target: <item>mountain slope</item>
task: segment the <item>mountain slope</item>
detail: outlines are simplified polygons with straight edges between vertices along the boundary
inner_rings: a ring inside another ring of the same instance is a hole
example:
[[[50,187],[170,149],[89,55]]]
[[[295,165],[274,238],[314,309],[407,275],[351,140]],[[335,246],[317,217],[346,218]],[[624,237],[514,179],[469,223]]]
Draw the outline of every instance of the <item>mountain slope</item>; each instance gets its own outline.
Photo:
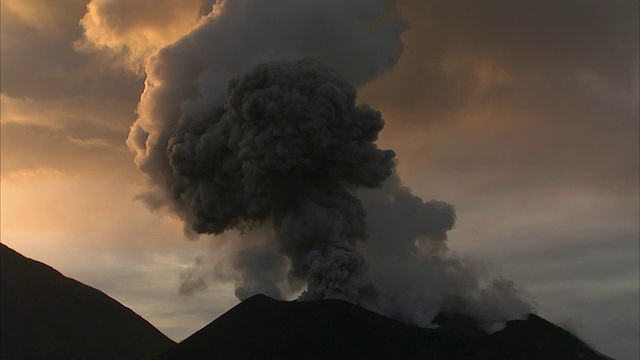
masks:
[[[54,269],[42,263],[26,258],[3,244],[0,244],[1,286],[0,358],[5,359],[149,359],[175,344],[140,316],[100,291],[64,276]]]
[[[512,321],[501,331],[490,335],[484,334],[471,320],[456,316],[440,317],[443,324],[439,329],[424,329],[403,324],[343,301],[331,300],[312,302],[293,302],[277,301],[262,295],[258,295],[244,301],[159,357],[158,360],[181,359],[389,359],[528,359],[599,360],[608,359],[591,349],[573,335],[535,315],[530,315],[529,319]]]
[[[337,353],[342,358],[372,358],[395,355],[396,358],[405,358],[424,350],[418,340],[422,337],[422,329],[414,328],[354,306],[346,302],[330,300],[319,302],[286,302],[273,300],[263,295],[257,295],[246,300],[223,315],[160,357],[162,359],[194,359],[214,357],[222,359],[245,358],[303,358],[309,353],[318,358],[337,358]],[[368,347],[369,343],[375,343],[374,347]],[[328,341],[332,346],[326,347]]]

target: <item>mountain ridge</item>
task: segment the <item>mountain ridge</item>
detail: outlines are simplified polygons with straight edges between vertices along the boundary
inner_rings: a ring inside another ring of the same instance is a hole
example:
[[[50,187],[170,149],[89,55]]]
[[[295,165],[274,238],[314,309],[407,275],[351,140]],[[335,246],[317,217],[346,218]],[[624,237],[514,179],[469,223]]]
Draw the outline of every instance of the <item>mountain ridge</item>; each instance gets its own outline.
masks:
[[[1,305],[0,358],[5,359],[195,359],[411,359],[470,360],[509,359],[528,360],[538,359],[559,360],[612,360],[591,348],[576,336],[535,314],[530,314],[526,320],[513,320],[506,323],[505,328],[492,334],[484,333],[478,323],[468,316],[440,313],[433,322],[440,326],[434,330],[411,326],[341,300],[303,301],[280,301],[261,295],[251,296],[178,344],[168,338],[139,315],[101,291],[67,277],[48,265],[25,257],[1,243]]]
[[[483,332],[468,321],[443,323],[438,329],[428,329],[411,326],[383,316],[344,301],[336,300],[310,301],[278,301],[262,295],[256,295],[247,299],[160,356],[156,360],[217,358],[224,359],[413,359],[476,359],[483,360],[487,359],[612,360],[592,349],[574,335],[534,314],[530,314],[527,320],[513,320],[508,322],[503,330],[489,335]]]
[[[1,288],[0,359],[146,359],[151,358],[175,344],[146,320],[127,307],[99,290],[64,275],[50,266],[38,261],[25,257],[4,244],[0,244]]]

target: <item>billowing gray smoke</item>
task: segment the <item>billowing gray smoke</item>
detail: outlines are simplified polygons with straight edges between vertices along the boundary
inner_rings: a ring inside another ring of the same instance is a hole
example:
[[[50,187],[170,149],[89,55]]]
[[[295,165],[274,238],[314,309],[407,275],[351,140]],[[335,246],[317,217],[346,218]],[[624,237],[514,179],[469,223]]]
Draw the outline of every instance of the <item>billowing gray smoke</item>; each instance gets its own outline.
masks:
[[[407,323],[422,326],[428,325],[441,310],[470,315],[486,326],[487,330],[496,330],[508,320],[519,317],[532,311],[532,307],[524,300],[526,293],[510,280],[490,278],[485,265],[469,258],[460,257],[450,252],[447,245],[447,232],[454,227],[456,219],[455,209],[449,204],[438,200],[424,201],[402,185],[395,173],[384,184],[383,189],[361,190],[357,193],[367,212],[369,239],[359,247],[369,263],[367,279],[375,285],[377,295],[373,304],[366,304],[370,309]]]
[[[350,190],[359,187],[379,187],[392,172],[394,152],[379,150],[374,143],[384,124],[380,113],[364,105],[356,105],[356,89],[335,72],[311,59],[304,59],[294,63],[278,62],[260,64],[247,73],[231,80],[227,89],[227,100],[208,117],[180,123],[169,140],[167,151],[174,176],[180,180],[170,190],[176,201],[183,201],[190,211],[187,219],[195,232],[216,234],[254,222],[272,221],[280,251],[291,259],[291,276],[309,281],[308,291],[304,297],[311,299],[342,298],[357,303],[364,259],[356,250],[356,242],[366,237],[363,206]]]
[[[342,298],[413,324],[427,326],[441,308],[474,315],[489,325],[526,314],[531,308],[521,300],[519,290],[508,281],[487,281],[480,266],[449,253],[446,244],[447,232],[453,228],[456,216],[452,206],[441,201],[424,201],[403,186],[393,168],[394,152],[377,149],[375,142],[383,124],[381,114],[357,102],[355,87],[370,82],[391,69],[400,57],[402,46],[400,36],[405,27],[393,11],[393,1],[377,0],[344,1],[237,0],[217,2],[212,11],[192,31],[174,43],[159,50],[147,63],[145,88],[138,106],[138,117],[126,142],[136,153],[136,164],[148,176],[149,188],[141,197],[152,210],[175,214],[184,221],[187,234],[222,234],[211,238],[216,251],[202,256],[184,277],[180,292],[189,295],[205,288],[210,277],[235,283],[239,300],[260,292],[276,297],[309,299]]]
[[[141,197],[151,209],[175,214],[185,221],[185,230],[190,233],[219,233],[227,229],[240,229],[232,244],[225,247],[228,256],[221,256],[216,272],[221,279],[236,281],[240,298],[260,289],[268,289],[275,294],[285,294],[300,288],[299,278],[308,278],[313,283],[305,297],[318,298],[317,288],[327,296],[340,296],[354,300],[353,288],[367,286],[359,283],[363,259],[355,250],[355,242],[364,238],[363,209],[351,192],[355,186],[377,186],[391,173],[392,153],[377,150],[373,143],[382,125],[379,113],[355,104],[356,91],[348,82],[360,85],[372,80],[389,70],[401,55],[402,45],[399,36],[405,28],[385,0],[341,1],[236,0],[217,2],[212,11],[185,37],[159,50],[146,65],[147,80],[138,108],[138,118],[132,127],[127,143],[135,151],[138,168],[148,175],[149,188]],[[199,276],[185,275],[184,293],[203,288]],[[262,65],[246,76],[240,76],[259,64],[271,61],[297,61],[309,57],[316,58],[293,65]],[[270,269],[257,269],[253,262],[264,264],[270,258]],[[273,229],[266,229],[259,222],[273,222]],[[335,72],[318,64],[330,66]]]

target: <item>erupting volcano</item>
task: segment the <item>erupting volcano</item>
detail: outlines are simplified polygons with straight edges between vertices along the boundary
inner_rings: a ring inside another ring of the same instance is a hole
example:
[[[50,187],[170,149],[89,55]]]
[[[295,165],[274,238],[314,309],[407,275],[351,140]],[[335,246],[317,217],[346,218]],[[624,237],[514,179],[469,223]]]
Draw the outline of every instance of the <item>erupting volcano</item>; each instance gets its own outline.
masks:
[[[225,255],[207,265],[206,254],[197,260],[205,268],[223,269],[236,282],[236,296],[241,300],[260,292],[278,299],[322,300],[339,298],[414,325],[428,326],[442,308],[475,316],[488,327],[503,326],[505,321],[522,317],[532,311],[520,289],[508,280],[484,278],[475,268],[447,251],[447,232],[455,226],[455,211],[452,205],[438,200],[424,201],[404,186],[395,170],[395,152],[378,148],[376,141],[385,123],[380,112],[357,100],[357,87],[390,70],[403,49],[399,37],[405,27],[382,2],[366,1],[357,5],[335,1],[324,4],[305,2],[265,8],[263,3],[226,2],[216,5],[210,17],[185,37],[157,52],[147,64],[145,88],[138,106],[138,117],[129,134],[128,145],[135,150],[137,167],[148,176],[149,190],[141,196],[149,207],[177,214],[184,222],[187,235],[209,234],[231,236]],[[189,295],[202,288],[214,271],[185,273],[181,291]],[[285,21],[291,28],[266,27],[270,21]],[[255,17],[257,22],[238,27],[235,20]],[[331,22],[335,27],[317,26],[320,20]],[[254,37],[259,28],[260,42]]]

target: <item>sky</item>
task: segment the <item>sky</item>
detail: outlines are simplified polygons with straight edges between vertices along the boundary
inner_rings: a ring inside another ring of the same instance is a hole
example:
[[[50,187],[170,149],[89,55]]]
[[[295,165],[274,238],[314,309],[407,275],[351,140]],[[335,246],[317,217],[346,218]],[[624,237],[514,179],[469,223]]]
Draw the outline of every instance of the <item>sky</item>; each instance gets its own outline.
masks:
[[[146,76],[160,84],[162,64],[205,64],[210,60],[228,70],[247,59],[252,46],[266,54],[292,48],[284,37],[313,21],[269,22],[275,16],[320,18],[302,48],[314,39],[324,44],[313,48],[358,85],[358,103],[367,103],[382,113],[385,123],[377,145],[396,152],[398,176],[418,197],[445,201],[455,207],[458,221],[446,240],[449,251],[497,277],[511,280],[523,288],[538,314],[574,332],[598,350],[617,359],[635,359],[640,355],[639,142],[638,1],[537,1],[389,1],[381,14],[379,1],[356,1],[347,13],[365,17],[380,16],[385,31],[375,43],[335,35],[328,30],[350,31],[348,17],[333,18],[331,6],[309,1],[300,6],[285,0],[267,2],[262,12],[241,12],[247,1],[237,1],[239,8],[221,6],[211,15],[212,1],[142,0],[3,0],[1,11],[1,241],[26,256],[47,263],[68,276],[100,289],[138,313],[176,341],[183,339],[237,303],[233,275],[220,270],[191,295],[178,291],[201,262],[228,255],[233,235],[187,237],[180,215],[151,207],[139,197],[150,186],[145,175],[137,169],[129,135],[132,124],[150,113],[141,100]],[[351,41],[357,44],[351,63],[337,61],[332,52]],[[207,39],[207,28],[219,33]],[[336,46],[323,45],[335,38]]]

